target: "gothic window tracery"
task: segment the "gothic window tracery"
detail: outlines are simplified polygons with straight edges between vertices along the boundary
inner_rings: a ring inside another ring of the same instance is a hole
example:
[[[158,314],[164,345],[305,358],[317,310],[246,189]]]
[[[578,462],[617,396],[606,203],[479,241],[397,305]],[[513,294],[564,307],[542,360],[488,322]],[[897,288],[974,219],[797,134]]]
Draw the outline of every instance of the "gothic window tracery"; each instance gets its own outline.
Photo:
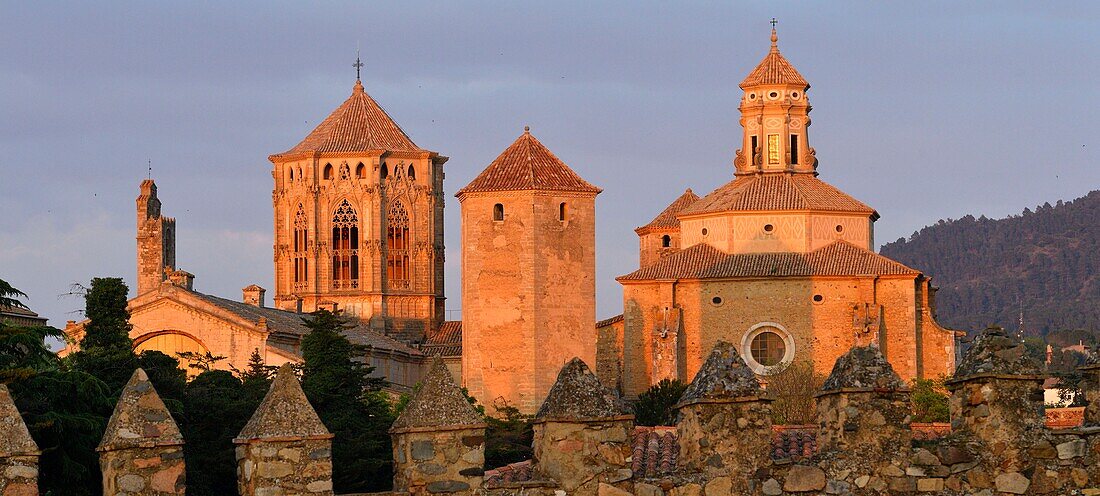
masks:
[[[388,225],[387,234],[387,278],[390,289],[408,289],[410,277],[409,236],[409,219],[407,211],[401,201],[395,201],[390,208],[387,220]]]
[[[357,214],[354,208],[346,198],[338,206],[334,213],[332,220],[332,283],[334,289],[353,289],[358,288],[358,251],[359,239]]]
[[[308,259],[307,255],[308,239],[308,222],[303,205],[299,202],[294,219],[293,261],[294,269],[293,281],[295,290],[304,290],[308,275]]]
[[[351,176],[349,165],[345,163],[340,166],[339,172],[339,178],[342,180],[349,180]]]

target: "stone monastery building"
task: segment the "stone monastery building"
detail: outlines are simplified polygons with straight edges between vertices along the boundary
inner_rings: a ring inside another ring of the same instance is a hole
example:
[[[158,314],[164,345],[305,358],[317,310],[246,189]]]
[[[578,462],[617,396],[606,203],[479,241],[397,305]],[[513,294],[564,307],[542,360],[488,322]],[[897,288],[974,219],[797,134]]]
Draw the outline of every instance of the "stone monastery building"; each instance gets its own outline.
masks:
[[[194,276],[175,267],[175,220],[163,216],[154,181],[143,181],[137,201],[138,285],[130,306],[135,347],[173,353],[187,351],[225,356],[219,367],[243,367],[255,350],[271,365],[300,360],[300,340],[308,331],[300,319],[316,309],[330,309],[354,318],[347,337],[367,348],[366,358],[397,391],[415,386],[428,357],[440,354],[462,385],[484,404],[502,399],[528,413],[539,407],[564,363],[578,356],[627,399],[668,377],[689,382],[719,339],[737,344],[752,370],[764,377],[795,361],[809,361],[822,374],[853,346],[876,343],[903,379],[948,375],[954,370],[954,332],[940,327],[934,320],[934,289],[924,274],[873,252],[874,210],[818,178],[818,162],[809,141],[809,84],[778,51],[774,29],[769,53],[742,83],[741,122],[744,132],[731,181],[702,198],[688,190],[637,232],[640,242],[640,269],[617,278],[624,291],[623,315],[595,322],[595,198],[602,190],[586,181],[526,130],[457,195],[461,208],[463,322],[444,322],[444,165],[449,158],[416,145],[356,80],[351,96],[296,146],[269,157],[273,182],[275,287],[271,306],[257,284],[243,288],[241,302],[195,291]],[[65,330],[78,339],[84,324],[71,322]]]

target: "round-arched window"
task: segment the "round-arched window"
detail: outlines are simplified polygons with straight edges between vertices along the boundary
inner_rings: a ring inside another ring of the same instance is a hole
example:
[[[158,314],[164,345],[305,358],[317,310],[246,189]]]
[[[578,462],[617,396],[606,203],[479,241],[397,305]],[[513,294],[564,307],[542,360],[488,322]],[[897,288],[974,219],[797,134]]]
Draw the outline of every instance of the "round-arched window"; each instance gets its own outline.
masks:
[[[782,325],[772,322],[764,322],[754,326],[743,336],[741,348],[742,355],[747,365],[758,375],[769,375],[777,373],[785,369],[787,365],[793,361],[795,349],[793,338]]]

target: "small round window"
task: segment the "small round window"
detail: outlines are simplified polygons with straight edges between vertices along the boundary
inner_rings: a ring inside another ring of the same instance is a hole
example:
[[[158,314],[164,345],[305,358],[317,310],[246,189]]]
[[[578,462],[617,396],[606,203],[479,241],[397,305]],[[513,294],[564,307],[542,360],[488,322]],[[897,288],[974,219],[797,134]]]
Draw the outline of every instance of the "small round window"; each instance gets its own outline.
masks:
[[[844,228],[843,226],[838,224],[838,225],[835,226],[835,230],[838,234],[839,233],[843,232]]]
[[[799,94],[797,91],[791,93],[791,97],[794,99],[798,99],[800,95]]]
[[[773,91],[774,92],[769,93],[769,97],[773,99],[778,98],[778,96],[779,96],[777,92]]]
[[[701,233],[704,237],[705,236],[708,234],[708,229],[706,228],[702,228]]]
[[[770,224],[766,224],[763,228],[764,232],[769,233],[771,233],[775,230],[774,225]]]
[[[750,100],[754,100],[756,98],[756,94],[754,93],[750,93],[748,96]]]
[[[819,294],[814,294],[816,295],[813,295],[812,299],[814,303],[822,303],[824,299],[823,295]]]
[[[716,306],[720,305],[723,303],[723,299],[719,296],[715,296],[711,299],[711,303]]]

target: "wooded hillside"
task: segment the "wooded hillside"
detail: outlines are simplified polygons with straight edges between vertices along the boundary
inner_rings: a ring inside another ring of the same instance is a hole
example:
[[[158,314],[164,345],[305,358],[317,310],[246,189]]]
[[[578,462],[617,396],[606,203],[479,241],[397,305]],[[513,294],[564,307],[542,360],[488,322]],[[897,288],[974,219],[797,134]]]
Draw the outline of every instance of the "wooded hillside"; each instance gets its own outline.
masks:
[[[1083,333],[1066,333],[1060,331],[1085,330],[1095,337],[1100,331],[1100,191],[1094,191],[1083,197],[1066,203],[1046,204],[1003,219],[967,216],[957,220],[942,220],[915,233],[908,239],[899,239],[882,247],[880,253],[933,276],[933,283],[941,288],[937,296],[938,320],[947,327],[975,331],[994,323],[1016,332],[1022,326],[1024,334],[1030,336],[1065,335],[1067,340]]]

